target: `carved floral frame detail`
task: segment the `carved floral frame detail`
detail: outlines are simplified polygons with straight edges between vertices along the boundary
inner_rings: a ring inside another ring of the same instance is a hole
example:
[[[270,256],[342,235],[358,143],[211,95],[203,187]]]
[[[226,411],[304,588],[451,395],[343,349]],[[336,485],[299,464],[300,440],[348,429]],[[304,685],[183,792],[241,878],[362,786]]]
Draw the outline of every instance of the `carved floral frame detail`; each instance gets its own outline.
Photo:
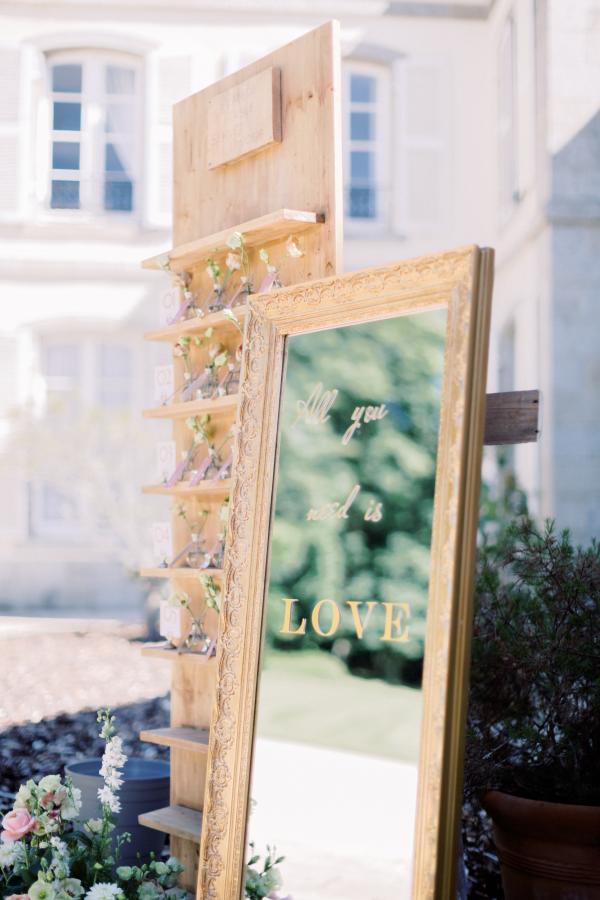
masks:
[[[210,737],[197,896],[206,900],[239,900],[242,891],[257,685],[262,637],[262,615],[268,567],[269,536],[276,465],[278,423],[287,336],[382,319],[445,307],[447,316],[431,549],[431,570],[426,632],[417,816],[413,862],[413,897],[419,900],[445,900],[454,894],[471,627],[473,576],[485,410],[485,392],[494,251],[471,247],[303,284],[250,298],[237,425],[238,430],[217,659],[217,689]]]

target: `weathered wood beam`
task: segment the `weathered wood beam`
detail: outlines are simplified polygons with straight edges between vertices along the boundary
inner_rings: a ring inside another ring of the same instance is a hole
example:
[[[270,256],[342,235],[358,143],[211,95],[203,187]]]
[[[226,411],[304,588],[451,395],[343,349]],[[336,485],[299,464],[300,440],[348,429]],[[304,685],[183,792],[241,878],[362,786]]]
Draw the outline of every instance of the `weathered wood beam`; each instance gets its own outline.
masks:
[[[487,394],[486,401],[486,415],[484,441],[485,445],[497,445],[536,442],[539,434],[539,390],[528,390]]]

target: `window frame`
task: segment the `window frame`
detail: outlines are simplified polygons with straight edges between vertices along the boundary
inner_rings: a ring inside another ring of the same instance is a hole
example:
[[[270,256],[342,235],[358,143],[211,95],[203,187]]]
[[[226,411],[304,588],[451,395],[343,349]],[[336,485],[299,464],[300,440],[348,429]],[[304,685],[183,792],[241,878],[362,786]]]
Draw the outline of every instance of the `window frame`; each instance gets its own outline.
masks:
[[[45,55],[45,95],[48,105],[46,155],[47,164],[41,207],[42,217],[52,221],[75,222],[96,222],[101,221],[130,222],[142,219],[144,190],[142,144],[144,136],[143,108],[144,92],[142,58],[126,52],[99,48],[49,50]],[[105,157],[107,145],[113,138],[130,139],[132,148],[132,171],[130,179],[133,185],[132,210],[114,210],[105,208],[105,186],[106,180]],[[109,96],[104,87],[105,71],[110,64],[133,70],[135,77],[133,94],[123,95],[115,94],[110,103],[130,103],[133,109],[133,121],[130,133],[108,132],[104,129]],[[81,65],[82,71],[82,92],[73,93],[53,91],[52,72],[54,65]],[[75,97],[81,104],[81,118],[79,131],[55,131],[53,122],[54,102],[73,102]],[[51,207],[52,181],[62,180],[79,182],[79,208]],[[53,164],[53,147],[55,142],[80,143],[79,169],[54,169]]]
[[[392,193],[391,148],[392,131],[391,120],[392,74],[389,67],[379,64],[353,60],[344,62],[343,79],[343,122],[344,222],[346,233],[350,235],[380,234],[388,231],[390,226],[391,200]],[[373,185],[375,192],[376,216],[372,218],[349,216],[349,192],[351,188],[351,152],[357,149],[367,149],[374,153],[374,168]],[[362,75],[374,78],[376,83],[376,99],[370,106],[374,108],[375,116],[375,138],[369,141],[353,140],[350,136],[351,113],[357,108],[367,105],[351,102],[351,79],[353,75]]]
[[[498,73],[497,108],[498,200],[500,224],[507,222],[520,200],[519,181],[518,114],[518,90],[517,25],[514,10],[511,9],[502,24],[497,47],[497,69]]]

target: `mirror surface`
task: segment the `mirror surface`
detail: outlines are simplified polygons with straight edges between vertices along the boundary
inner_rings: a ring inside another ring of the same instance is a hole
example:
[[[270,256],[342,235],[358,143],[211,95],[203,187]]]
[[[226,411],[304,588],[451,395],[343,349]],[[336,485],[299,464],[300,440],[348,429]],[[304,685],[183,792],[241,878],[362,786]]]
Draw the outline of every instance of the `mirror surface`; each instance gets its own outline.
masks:
[[[409,900],[421,722],[421,681],[430,561],[430,548],[446,312],[439,310],[289,338],[279,428],[280,447],[270,542],[270,561],[257,703],[248,838],[262,858],[251,865],[261,873],[267,844],[284,857],[271,881],[278,896],[300,900]]]

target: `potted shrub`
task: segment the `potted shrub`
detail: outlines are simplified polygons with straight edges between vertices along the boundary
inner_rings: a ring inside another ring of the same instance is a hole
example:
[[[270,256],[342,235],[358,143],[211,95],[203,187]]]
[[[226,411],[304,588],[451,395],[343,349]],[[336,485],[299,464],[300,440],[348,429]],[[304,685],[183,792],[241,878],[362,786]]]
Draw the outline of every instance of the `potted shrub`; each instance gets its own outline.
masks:
[[[594,540],[589,548],[574,547],[567,531],[557,534],[551,522],[542,531],[525,516],[503,531],[493,546],[484,546],[479,553],[465,778],[467,800],[478,795],[492,820],[506,900],[600,900],[600,545]]]

